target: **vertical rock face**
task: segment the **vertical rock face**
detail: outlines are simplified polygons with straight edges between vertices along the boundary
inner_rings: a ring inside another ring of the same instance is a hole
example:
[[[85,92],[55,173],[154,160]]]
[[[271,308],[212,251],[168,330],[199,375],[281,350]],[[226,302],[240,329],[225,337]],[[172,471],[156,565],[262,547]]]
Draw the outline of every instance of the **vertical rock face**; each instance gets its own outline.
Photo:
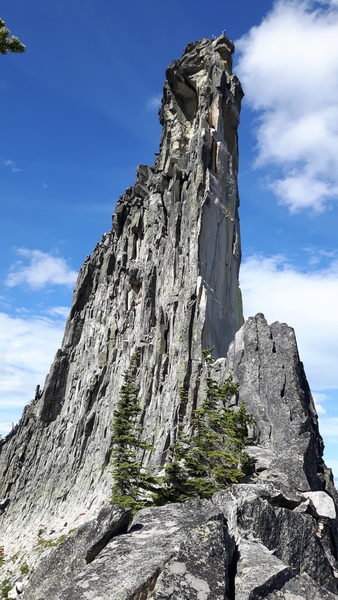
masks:
[[[152,167],[138,166],[136,183],[118,200],[111,230],[81,267],[62,346],[58,351],[42,392],[25,409],[17,429],[2,442],[0,457],[0,546],[5,545],[5,568],[11,579],[29,571],[28,581],[19,581],[9,597],[30,600],[57,599],[167,600],[262,600],[328,600],[337,598],[338,562],[337,496],[330,473],[322,460],[323,446],[313,402],[292,328],[278,322],[269,326],[260,313],[243,324],[238,278],[240,254],[237,177],[238,161],[237,130],[242,90],[231,70],[232,43],[224,36],[212,41],[204,40],[188,45],[181,60],[173,62],[167,70],[160,119],[163,128],[160,151]],[[113,420],[125,371],[129,368],[139,389],[140,423],[144,440],[153,445],[154,451],[142,451],[139,460],[157,471],[165,461],[180,420],[191,431],[194,410],[205,397],[207,376],[202,349],[214,348],[213,378],[222,384],[231,371],[240,392],[226,401],[235,412],[242,398],[253,418],[248,451],[254,462],[254,472],[240,484],[228,486],[210,499],[146,508],[138,512],[130,524],[130,511],[109,505],[113,476],[110,457]]]
[[[180,61],[175,61],[167,68],[160,118],[163,129],[159,153],[152,167],[138,166],[136,182],[117,202],[112,228],[86,259],[80,271],[64,336],[64,347],[58,351],[45,384],[43,394],[25,410],[15,437],[4,445],[1,457],[2,495],[11,499],[4,528],[10,530],[19,513],[22,531],[28,523],[43,522],[62,512],[73,515],[95,510],[110,498],[112,482],[110,455],[113,416],[125,372],[134,354],[138,356],[135,379],[140,388],[141,420],[144,438],[154,446],[155,451],[142,457],[156,468],[162,465],[180,419],[187,425],[198,398],[203,349],[215,345],[215,356],[224,356],[235,333],[243,322],[238,276],[241,255],[238,210],[239,199],[237,185],[238,157],[237,131],[242,93],[240,83],[231,70],[233,44],[223,35],[215,41],[204,40],[188,45]],[[180,401],[180,388],[187,390],[188,402]]]

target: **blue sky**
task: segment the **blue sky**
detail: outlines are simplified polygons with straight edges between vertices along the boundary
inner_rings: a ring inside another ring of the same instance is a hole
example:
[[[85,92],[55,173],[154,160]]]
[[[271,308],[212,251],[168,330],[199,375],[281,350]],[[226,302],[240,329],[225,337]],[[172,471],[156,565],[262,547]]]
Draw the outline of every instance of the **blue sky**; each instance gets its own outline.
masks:
[[[116,8],[109,0],[2,0],[0,15],[13,34],[26,44],[26,54],[0,56],[0,93],[1,121],[0,154],[1,247],[0,284],[0,429],[4,435],[20,415],[23,407],[34,395],[35,385],[42,384],[60,343],[76,277],[83,260],[111,225],[111,216],[119,195],[134,182],[138,163],[151,165],[158,150],[161,129],[157,117],[166,68],[173,59],[180,58],[188,42],[225,32],[235,43],[234,72],[240,77],[245,94],[239,131],[240,149],[240,210],[243,258],[240,277],[246,317],[262,311],[269,322],[282,320],[295,328],[301,357],[317,404],[327,463],[338,473],[338,251],[337,247],[338,177],[338,1],[323,2],[283,0],[192,1],[163,3],[151,1],[122,3]]]

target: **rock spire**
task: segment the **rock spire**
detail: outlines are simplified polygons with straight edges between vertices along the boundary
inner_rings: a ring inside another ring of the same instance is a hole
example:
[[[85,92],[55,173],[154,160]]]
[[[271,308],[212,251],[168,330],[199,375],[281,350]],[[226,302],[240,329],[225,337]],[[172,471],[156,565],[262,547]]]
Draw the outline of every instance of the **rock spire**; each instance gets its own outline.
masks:
[[[237,130],[243,93],[237,77],[232,74],[233,44],[223,35],[215,41],[202,40],[187,46],[181,59],[168,66],[159,116],[163,128],[159,153],[152,167],[139,165],[135,183],[118,199],[111,229],[86,259],[79,273],[62,347],[57,353],[41,395],[25,410],[15,437],[3,447],[1,459],[3,466],[2,495],[12,499],[7,512],[15,519],[20,513],[21,531],[36,518],[40,522],[62,512],[75,516],[80,511],[92,514],[111,497],[112,473],[110,461],[112,425],[124,373],[134,355],[138,356],[136,380],[140,388],[141,418],[144,439],[155,447],[154,453],[144,455],[144,463],[150,462],[156,469],[163,463],[180,419],[187,425],[198,398],[203,349],[215,345],[215,356],[224,356],[232,339],[243,322],[241,296],[238,281],[241,254],[238,209],[239,201],[237,182],[238,166]],[[181,401],[180,389],[186,390],[188,403]]]
[[[163,129],[159,152],[152,167],[139,165],[135,183],[118,199],[111,229],[84,262],[78,277],[62,346],[57,352],[43,389],[25,409],[16,429],[0,446],[0,543],[3,561],[2,572],[14,584],[10,598],[68,600],[152,600],[332,600],[338,597],[338,540],[337,497],[331,473],[322,460],[323,445],[313,400],[299,356],[294,331],[283,323],[268,325],[261,313],[244,322],[238,276],[241,256],[238,210],[238,149],[237,130],[243,93],[237,77],[232,74],[233,43],[224,35],[211,41],[204,39],[187,46],[181,59],[168,66],[159,116]],[[110,504],[114,474],[111,460],[113,423],[125,372],[131,369],[140,406],[139,421],[143,440],[154,449],[139,446],[139,461],[157,473],[166,462],[180,424],[191,434],[195,410],[206,396],[208,370],[202,352],[214,345],[215,361],[210,368],[220,386],[231,373],[240,393],[227,398],[230,409],[238,411],[241,398],[252,415],[248,450],[255,468],[242,483],[229,486],[209,499],[194,499],[186,503],[144,508],[133,517],[125,508]]]

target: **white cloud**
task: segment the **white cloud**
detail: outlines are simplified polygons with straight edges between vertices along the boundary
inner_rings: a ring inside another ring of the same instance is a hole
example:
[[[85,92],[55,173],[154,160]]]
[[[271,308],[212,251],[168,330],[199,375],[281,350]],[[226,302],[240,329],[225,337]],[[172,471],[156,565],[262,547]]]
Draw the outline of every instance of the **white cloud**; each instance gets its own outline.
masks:
[[[44,381],[57,350],[60,346],[64,330],[65,318],[46,318],[42,316],[12,317],[4,313],[0,313],[0,353],[1,357],[0,374],[0,411],[5,411],[7,418],[0,430],[4,434],[10,429],[9,422],[18,420],[24,406],[34,397],[35,389],[38,384],[43,388]]]
[[[12,173],[17,173],[22,171],[22,169],[17,167],[15,162],[13,160],[9,159],[6,159],[2,161],[2,163],[5,167],[9,167],[11,169]]]
[[[77,272],[71,269],[64,259],[56,257],[38,250],[32,250],[25,248],[19,248],[16,253],[23,258],[26,264],[21,260],[16,263],[11,267],[11,271],[6,280],[7,287],[14,287],[19,285],[26,284],[33,290],[38,290],[48,285],[63,285],[71,287],[75,284],[77,276]]]
[[[320,426],[321,434],[326,437],[330,439],[330,443],[331,442],[338,444],[338,417],[320,417]],[[338,468],[337,471],[338,474]]]
[[[322,2],[320,8],[318,2],[287,0],[277,0],[272,10],[258,27],[254,27],[235,44],[239,59],[236,70],[241,80],[247,101],[252,109],[259,112],[258,124],[255,132],[257,140],[257,152],[256,167],[276,166],[281,169],[281,175],[271,182],[271,186],[281,203],[286,204],[293,213],[309,207],[317,212],[323,211],[330,200],[338,198],[338,110],[336,100],[338,96],[338,2]]]
[[[12,427],[12,423],[14,422],[4,421],[0,421],[0,432],[4,432],[2,433],[4,434],[0,433],[0,437],[2,435],[6,435],[6,433],[10,431]]]
[[[69,307],[61,306],[57,307],[49,308],[47,311],[48,315],[49,315],[52,317],[61,317],[65,320],[68,316],[69,312]]]
[[[318,415],[321,415],[326,414],[326,410],[323,404],[327,398],[325,394],[323,393],[317,392],[313,392],[313,397]]]
[[[258,312],[263,312],[269,323],[275,321],[286,322],[295,329],[301,358],[304,363],[306,373],[312,388],[318,390],[338,389],[338,372],[337,367],[338,345],[338,314],[337,309],[338,287],[338,260],[332,260],[328,267],[307,272],[298,269],[281,256],[267,257],[256,255],[247,258],[241,265],[240,279],[244,302],[244,312],[246,317],[254,315]]]
[[[155,96],[148,100],[147,105],[147,109],[150,110],[157,110],[159,109],[161,105],[161,102],[162,96],[160,95],[156,96]]]

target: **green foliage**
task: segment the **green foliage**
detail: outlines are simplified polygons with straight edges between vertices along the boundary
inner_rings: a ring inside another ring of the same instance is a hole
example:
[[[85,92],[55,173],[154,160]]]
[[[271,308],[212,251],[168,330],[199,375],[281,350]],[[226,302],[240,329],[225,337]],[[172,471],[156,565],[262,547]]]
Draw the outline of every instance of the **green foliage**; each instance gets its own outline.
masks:
[[[12,585],[9,579],[8,580],[7,578],[3,580],[0,585],[0,592],[1,596],[0,597],[6,599],[8,598],[8,592],[11,590],[12,586]]]
[[[143,470],[137,458],[137,453],[141,450],[151,450],[150,446],[140,440],[141,436],[140,428],[137,424],[137,420],[141,411],[138,400],[139,387],[134,384],[134,376],[139,355],[135,354],[132,359],[129,367],[124,374],[124,382],[121,388],[117,409],[114,413],[114,420],[112,438],[112,459],[114,474],[114,483],[111,502],[131,509],[135,512],[147,504],[145,491],[151,489],[155,483],[155,479],[150,473]]]
[[[58,546],[60,544],[67,538],[66,534],[62,534],[59,538],[53,540],[47,540],[45,539],[40,537],[37,543],[38,548],[43,549],[45,549]]]
[[[252,420],[246,411],[243,401],[235,411],[226,406],[233,395],[239,395],[231,373],[222,386],[218,386],[212,375],[212,349],[203,351],[204,358],[207,365],[207,393],[199,409],[193,412],[193,433],[190,437],[184,433],[182,423],[178,427],[178,432],[176,440],[169,449],[169,459],[162,476],[157,477],[142,469],[136,455],[143,449],[153,449],[140,440],[141,436],[137,421],[141,410],[138,401],[139,388],[134,383],[137,357],[133,358],[129,367],[125,372],[117,409],[114,413],[114,420],[112,440],[112,455],[114,474],[114,481],[112,503],[132,508],[134,512],[149,504],[162,505],[168,502],[181,501],[196,497],[209,498],[217,491],[223,488],[229,483],[235,483],[251,472],[254,464],[244,449],[247,438],[247,426]],[[181,402],[188,403],[188,391],[182,387],[179,391]]]
[[[20,571],[22,575],[25,575],[29,573],[29,568],[26,562],[24,562],[20,567]]]
[[[226,406],[226,402],[234,395],[238,394],[237,386],[233,382],[231,373],[222,386],[218,386],[212,375],[212,349],[203,351],[207,367],[207,392],[200,408],[194,411],[194,430],[191,439],[184,435],[182,427],[179,427],[177,439],[170,449],[169,463],[165,468],[165,474],[161,481],[161,488],[157,491],[154,501],[159,504],[170,501],[182,501],[194,497],[210,498],[215,492],[223,488],[229,483],[236,483],[246,475],[252,472],[253,465],[252,460],[245,451],[245,442],[247,438],[247,425],[253,420],[247,413],[243,401],[236,412]]]
[[[6,27],[4,22],[0,17],[0,54],[7,54],[8,52],[15,53],[21,53],[25,52],[25,45],[21,43],[17,37],[13,36],[9,40],[10,31]]]

